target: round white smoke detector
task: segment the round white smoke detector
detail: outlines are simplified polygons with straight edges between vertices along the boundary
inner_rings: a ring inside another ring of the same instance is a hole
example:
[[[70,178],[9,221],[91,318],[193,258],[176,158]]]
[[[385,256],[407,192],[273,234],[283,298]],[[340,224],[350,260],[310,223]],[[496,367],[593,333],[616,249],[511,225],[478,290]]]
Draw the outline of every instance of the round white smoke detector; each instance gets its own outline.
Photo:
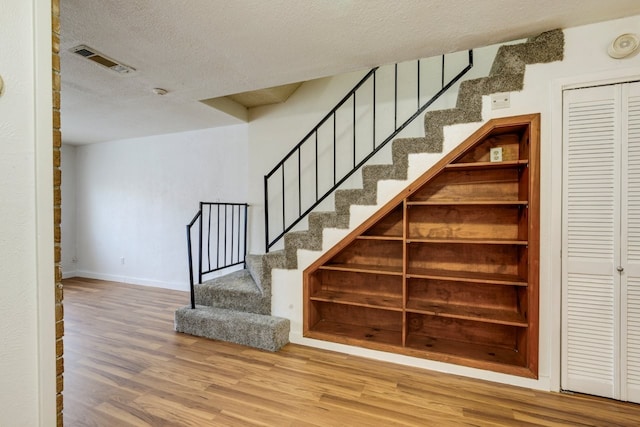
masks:
[[[637,53],[640,42],[638,38],[635,34],[627,33],[621,35],[614,39],[608,48],[608,52],[609,56],[616,59],[620,59],[625,58]]]

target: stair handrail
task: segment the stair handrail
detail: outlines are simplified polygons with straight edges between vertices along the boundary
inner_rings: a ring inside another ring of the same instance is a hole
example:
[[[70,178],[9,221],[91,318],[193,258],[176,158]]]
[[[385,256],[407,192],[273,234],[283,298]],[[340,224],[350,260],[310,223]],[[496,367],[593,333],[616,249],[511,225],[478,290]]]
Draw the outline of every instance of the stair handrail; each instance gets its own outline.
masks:
[[[376,109],[376,73],[379,67],[371,69],[336,105],[330,112],[323,117],[317,125],[278,162],[264,177],[264,192],[265,232],[266,252],[305,217],[368,161],[456,83],[473,67],[473,50],[468,50],[468,62],[466,66],[445,84],[445,55],[442,55],[441,68],[441,89],[421,106],[420,103],[420,60],[416,60],[417,66],[417,101],[418,107],[415,113],[399,126],[397,124],[398,102],[398,63],[394,64],[395,68],[394,81],[394,131],[376,146],[375,139]],[[353,97],[353,139],[354,161],[353,168],[337,181],[335,176],[336,164],[336,146],[335,119],[337,110]],[[356,93],[369,79],[373,79],[373,100],[372,104],[373,124],[373,149],[361,161],[356,163],[356,134],[355,130],[356,116]],[[317,149],[319,128],[332,117],[334,118],[334,157],[333,161],[334,175],[333,186],[322,195],[318,196],[318,166]],[[315,133],[316,154],[315,161],[316,173],[315,202],[303,211],[301,204],[301,174],[300,155],[302,146],[309,141]],[[277,236],[270,240],[269,233],[269,199],[268,190],[269,179],[282,168],[282,230]],[[296,153],[298,154],[298,217],[287,225],[286,214],[284,167],[287,161]]]
[[[197,283],[201,283],[204,275],[242,264],[246,264],[247,243],[248,203],[210,202],[200,202],[198,210],[191,221],[186,225],[187,239],[187,248],[190,290],[190,304],[192,309],[196,309],[195,298],[195,285],[192,234],[192,228],[198,222],[198,259],[197,263],[198,271]],[[214,250],[215,258],[215,267],[212,263],[212,230],[216,239]],[[212,220],[215,220],[215,231],[212,226]],[[207,220],[206,224],[202,222],[205,216]],[[206,249],[206,269],[204,253]],[[224,237],[221,245],[221,233]]]

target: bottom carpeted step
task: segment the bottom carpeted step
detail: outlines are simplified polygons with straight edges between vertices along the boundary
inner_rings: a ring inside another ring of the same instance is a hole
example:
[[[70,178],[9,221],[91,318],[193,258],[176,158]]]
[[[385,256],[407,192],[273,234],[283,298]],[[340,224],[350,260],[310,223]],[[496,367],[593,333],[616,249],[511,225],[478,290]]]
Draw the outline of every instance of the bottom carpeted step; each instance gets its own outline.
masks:
[[[289,342],[290,323],[288,319],[266,315],[257,314],[204,306],[197,306],[195,310],[187,306],[175,311],[175,331],[217,340],[225,341],[271,351],[277,351]]]

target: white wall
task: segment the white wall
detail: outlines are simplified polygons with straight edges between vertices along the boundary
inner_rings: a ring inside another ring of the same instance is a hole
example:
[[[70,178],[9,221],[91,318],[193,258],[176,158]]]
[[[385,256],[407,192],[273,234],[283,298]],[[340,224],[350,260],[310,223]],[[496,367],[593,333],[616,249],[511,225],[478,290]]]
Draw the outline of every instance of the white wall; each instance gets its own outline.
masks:
[[[76,205],[77,275],[122,282],[188,290],[188,274],[185,227],[196,212],[200,201],[247,202],[248,153],[247,125],[227,127],[78,146],[76,150]]]
[[[61,242],[62,254],[61,265],[63,273],[63,278],[73,277],[77,275],[77,249],[76,226],[77,222],[76,187],[77,180],[76,163],[76,146],[63,144],[61,150],[61,160],[62,180],[61,191],[63,210],[62,208],[61,227]]]
[[[640,27],[640,15],[628,18],[565,30],[565,59],[560,62],[527,66],[524,91],[511,93],[511,108],[491,111],[489,96],[483,98],[483,119],[541,112],[541,184],[540,325],[539,380],[533,380],[426,360],[309,339],[302,337],[302,269],[319,257],[319,252],[299,251],[298,255],[300,270],[291,271],[275,270],[273,278],[273,314],[291,319],[292,327],[290,338],[293,342],[409,365],[545,390],[560,390],[560,360],[561,266],[560,262],[562,157],[562,89],[576,86],[640,79],[640,55],[622,60],[611,59],[606,52],[608,44],[618,35],[628,32],[637,32]],[[482,124],[452,126],[445,130],[445,151],[451,150]],[[278,114],[274,120],[262,116],[259,126],[272,134],[286,135],[284,120]],[[398,186],[386,181],[379,186],[378,207],[399,190]],[[410,156],[410,170],[428,167],[437,158],[422,156]],[[352,218],[359,217],[351,226],[375,212],[376,208],[351,208]],[[347,232],[325,229],[325,242],[337,242]],[[250,128],[252,159],[258,158],[264,150],[254,157],[254,129]]]
[[[0,426],[55,426],[55,341],[53,237],[51,57],[51,3],[44,0],[3,0],[0,6],[0,71],[5,87],[0,99],[0,309],[4,319],[0,328]]]

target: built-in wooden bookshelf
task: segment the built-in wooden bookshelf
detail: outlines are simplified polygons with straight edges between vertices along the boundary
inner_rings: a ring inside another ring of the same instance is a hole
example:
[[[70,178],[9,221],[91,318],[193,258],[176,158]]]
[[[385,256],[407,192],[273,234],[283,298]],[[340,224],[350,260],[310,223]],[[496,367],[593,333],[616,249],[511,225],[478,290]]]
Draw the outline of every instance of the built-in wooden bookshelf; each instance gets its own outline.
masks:
[[[539,190],[539,114],[491,120],[312,265],[304,271],[304,335],[308,337],[421,357],[517,375],[536,378],[538,370]],[[501,161],[490,161],[491,148],[501,148]]]

